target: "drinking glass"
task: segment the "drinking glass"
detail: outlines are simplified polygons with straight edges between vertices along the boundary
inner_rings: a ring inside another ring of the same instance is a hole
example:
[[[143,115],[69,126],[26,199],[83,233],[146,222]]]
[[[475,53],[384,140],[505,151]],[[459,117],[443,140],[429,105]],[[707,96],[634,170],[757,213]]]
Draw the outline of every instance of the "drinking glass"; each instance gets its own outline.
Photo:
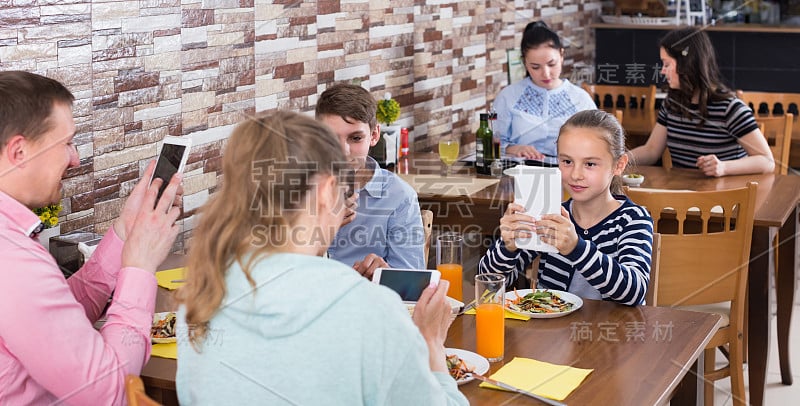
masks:
[[[439,141],[438,147],[440,158],[446,167],[445,176],[449,174],[451,166],[455,163],[458,158],[460,147],[460,143],[458,139],[452,135],[450,136],[443,136]]]
[[[504,311],[505,277],[500,274],[477,274],[475,278],[476,322],[476,336],[477,352],[491,362],[502,361],[504,354]]]
[[[463,301],[462,280],[462,251],[463,239],[460,235],[454,234],[444,234],[437,237],[437,269],[441,274],[441,278],[450,282],[447,295],[452,298]]]

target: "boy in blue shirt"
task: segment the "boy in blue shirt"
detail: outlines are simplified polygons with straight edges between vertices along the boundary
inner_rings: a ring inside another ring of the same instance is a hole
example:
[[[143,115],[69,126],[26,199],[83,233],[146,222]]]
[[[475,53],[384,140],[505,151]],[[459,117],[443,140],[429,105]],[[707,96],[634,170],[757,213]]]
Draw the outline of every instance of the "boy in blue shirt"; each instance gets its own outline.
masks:
[[[358,205],[355,218],[347,224],[341,227],[328,251],[330,257],[353,267],[357,271],[364,276],[371,279],[374,270],[379,267],[411,268],[424,269],[427,261],[423,256],[424,234],[417,195],[413,188],[393,173],[379,167],[376,161],[368,156],[369,148],[377,143],[381,135],[376,116],[377,103],[369,92],[360,86],[348,84],[336,84],[324,91],[319,98],[316,108],[316,118],[330,127],[337,136],[351,165],[355,172],[354,189],[357,193]]]

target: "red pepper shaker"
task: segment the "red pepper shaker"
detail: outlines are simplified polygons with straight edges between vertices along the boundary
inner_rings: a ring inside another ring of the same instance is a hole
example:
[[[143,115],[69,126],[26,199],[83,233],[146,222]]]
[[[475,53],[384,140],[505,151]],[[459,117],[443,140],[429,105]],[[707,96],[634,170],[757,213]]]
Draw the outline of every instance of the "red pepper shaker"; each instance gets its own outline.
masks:
[[[400,133],[400,142],[401,146],[400,151],[400,157],[407,156],[409,151],[409,147],[408,145],[409,139],[409,134],[408,129],[404,127],[405,128],[401,128]]]

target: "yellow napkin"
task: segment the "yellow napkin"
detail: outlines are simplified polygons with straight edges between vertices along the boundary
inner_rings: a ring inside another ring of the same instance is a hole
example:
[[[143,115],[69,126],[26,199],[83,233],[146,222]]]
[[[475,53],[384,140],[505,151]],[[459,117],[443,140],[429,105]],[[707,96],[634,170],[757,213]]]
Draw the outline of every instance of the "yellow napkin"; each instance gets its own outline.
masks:
[[[177,343],[164,343],[160,344],[152,344],[151,351],[151,355],[156,357],[173,359],[177,359]]]
[[[530,317],[517,314],[511,312],[506,309],[505,310],[505,318],[508,319],[514,319],[519,320],[526,321],[530,320]],[[463,313],[466,314],[473,315],[477,314],[476,313],[475,307],[470,309]]]
[[[155,273],[158,283],[158,285],[162,287],[170,290],[174,290],[180,287],[184,284],[183,282],[175,283],[171,281],[176,280],[183,280],[185,277],[184,273],[185,269],[184,267],[160,271]]]
[[[538,395],[557,400],[563,400],[594,370],[575,368],[563,365],[559,365],[520,357],[515,357],[512,361],[506,364],[491,376],[492,379],[523,389]],[[484,382],[479,387],[504,390],[503,389]]]

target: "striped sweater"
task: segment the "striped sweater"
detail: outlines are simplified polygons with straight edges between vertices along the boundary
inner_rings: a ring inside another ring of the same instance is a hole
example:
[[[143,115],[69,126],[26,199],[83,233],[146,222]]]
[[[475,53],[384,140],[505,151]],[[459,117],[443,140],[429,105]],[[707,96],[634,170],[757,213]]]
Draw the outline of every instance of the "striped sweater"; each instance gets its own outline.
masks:
[[[541,253],[539,268],[538,287],[568,291],[575,271],[580,272],[589,284],[597,290],[603,299],[630,305],[643,304],[649,281],[653,230],[652,219],[645,209],[635,204],[624,196],[614,196],[623,203],[612,213],[593,227],[584,230],[572,220],[579,237],[577,247],[566,256],[556,253]],[[505,275],[510,286],[524,271],[540,253],[522,249],[512,252],[507,249],[502,239],[498,239],[479,262],[478,273],[501,273]],[[571,213],[572,199],[561,204]]]
[[[699,106],[695,104],[689,105],[689,117],[683,117],[668,110],[669,98],[664,104],[658,114],[657,122],[667,128],[667,143],[674,166],[679,167],[696,168],[696,161],[699,156],[714,154],[722,161],[739,159],[748,155],[738,142],[740,138],[758,128],[751,109],[740,100],[735,97],[720,101],[710,102],[707,106],[709,117],[703,122],[700,115]]]

